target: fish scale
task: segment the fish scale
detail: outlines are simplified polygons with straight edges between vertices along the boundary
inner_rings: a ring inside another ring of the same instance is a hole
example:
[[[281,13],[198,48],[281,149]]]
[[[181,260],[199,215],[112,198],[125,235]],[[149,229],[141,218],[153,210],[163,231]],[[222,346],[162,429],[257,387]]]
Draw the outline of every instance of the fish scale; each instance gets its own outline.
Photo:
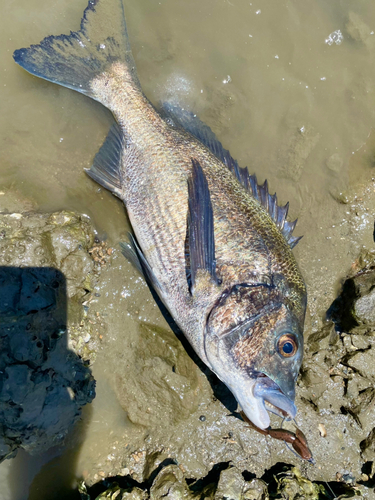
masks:
[[[124,201],[136,239],[130,238],[130,246],[124,246],[124,252],[144,273],[199,356],[231,390],[248,418],[258,429],[267,429],[270,422],[268,410],[294,418],[297,410],[294,404],[295,383],[303,356],[303,329],[306,304],[306,288],[291,249],[300,239],[291,235],[296,224],[286,221],[288,206],[278,207],[276,194],[270,196],[267,181],[262,185],[233,159],[208,126],[186,110],[164,103],[160,114],[142,93],[130,48],[121,0],[90,0],[82,20],[80,30],[69,35],[49,36],[38,45],[15,51],[14,60],[32,74],[75,90],[100,102],[111,110],[117,122],[112,128],[87,174]]]

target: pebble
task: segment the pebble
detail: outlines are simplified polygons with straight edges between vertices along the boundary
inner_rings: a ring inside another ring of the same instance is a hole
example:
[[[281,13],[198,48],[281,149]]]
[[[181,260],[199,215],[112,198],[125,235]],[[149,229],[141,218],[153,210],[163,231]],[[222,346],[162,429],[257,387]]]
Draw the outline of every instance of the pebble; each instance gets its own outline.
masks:
[[[335,153],[329,157],[326,161],[326,164],[328,168],[332,171],[337,173],[341,171],[343,166],[343,161],[339,154]]]
[[[327,432],[325,427],[324,424],[320,423],[319,423],[318,427],[321,437],[325,437],[327,436]]]
[[[344,474],[342,477],[343,481],[346,483],[351,484],[355,484],[356,480],[354,476],[350,474]]]

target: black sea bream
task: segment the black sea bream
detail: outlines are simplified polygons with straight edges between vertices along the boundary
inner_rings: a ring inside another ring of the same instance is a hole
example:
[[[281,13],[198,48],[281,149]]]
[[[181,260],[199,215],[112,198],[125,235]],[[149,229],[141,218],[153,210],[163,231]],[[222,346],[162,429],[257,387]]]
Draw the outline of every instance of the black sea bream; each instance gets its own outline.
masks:
[[[268,193],[267,182],[262,186],[225,151],[210,129],[191,114],[167,103],[160,114],[143,94],[137,76],[127,34],[122,2],[118,0],[91,0],[85,10],[80,31],[64,35],[47,37],[40,44],[14,51],[14,60],[32,74],[75,90],[100,102],[112,111],[116,121],[88,172],[89,176],[124,201],[135,236],[132,246],[145,275],[201,359],[231,390],[248,418],[259,428],[264,429],[270,425],[268,410],[290,417],[295,417],[295,383],[303,355],[303,328],[306,304],[305,284],[291,250],[298,240],[292,233],[295,223],[286,222],[287,206],[279,207],[275,196]]]

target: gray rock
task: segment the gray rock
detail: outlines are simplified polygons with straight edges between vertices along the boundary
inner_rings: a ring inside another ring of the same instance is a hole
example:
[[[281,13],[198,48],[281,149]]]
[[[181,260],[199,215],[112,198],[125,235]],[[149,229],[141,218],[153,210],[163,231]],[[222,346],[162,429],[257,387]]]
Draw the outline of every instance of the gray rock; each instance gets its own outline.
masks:
[[[268,500],[269,498],[268,489],[266,484],[264,481],[254,478],[245,488],[243,498],[245,500]]]
[[[368,294],[360,298],[356,301],[354,310],[357,317],[360,321],[368,323],[375,323],[375,289]]]
[[[264,500],[268,498],[267,485],[262,481],[258,479],[254,479],[250,482],[245,481],[241,471],[234,467],[231,467],[221,472],[219,481],[214,500]]]
[[[366,351],[357,353],[348,360],[348,365],[355,369],[364,377],[375,378],[375,357],[374,348]]]
[[[185,481],[183,473],[179,467],[175,465],[169,465],[163,469],[157,476],[150,490],[150,500],[159,500],[163,499],[174,500],[192,499],[193,497]]]

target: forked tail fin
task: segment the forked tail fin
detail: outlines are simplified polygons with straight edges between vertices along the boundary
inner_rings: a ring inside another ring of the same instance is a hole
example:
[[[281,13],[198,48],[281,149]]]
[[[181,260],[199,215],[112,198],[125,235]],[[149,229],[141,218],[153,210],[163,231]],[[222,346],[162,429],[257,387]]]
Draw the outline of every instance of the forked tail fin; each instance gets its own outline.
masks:
[[[33,75],[75,90],[89,96],[94,97],[90,87],[90,82],[114,62],[119,60],[126,63],[133,75],[134,83],[139,86],[138,80],[128,38],[122,0],[90,0],[84,12],[80,30],[69,35],[51,36],[47,37],[38,45],[33,45],[28,48],[19,49],[14,52],[13,56],[16,62]]]

